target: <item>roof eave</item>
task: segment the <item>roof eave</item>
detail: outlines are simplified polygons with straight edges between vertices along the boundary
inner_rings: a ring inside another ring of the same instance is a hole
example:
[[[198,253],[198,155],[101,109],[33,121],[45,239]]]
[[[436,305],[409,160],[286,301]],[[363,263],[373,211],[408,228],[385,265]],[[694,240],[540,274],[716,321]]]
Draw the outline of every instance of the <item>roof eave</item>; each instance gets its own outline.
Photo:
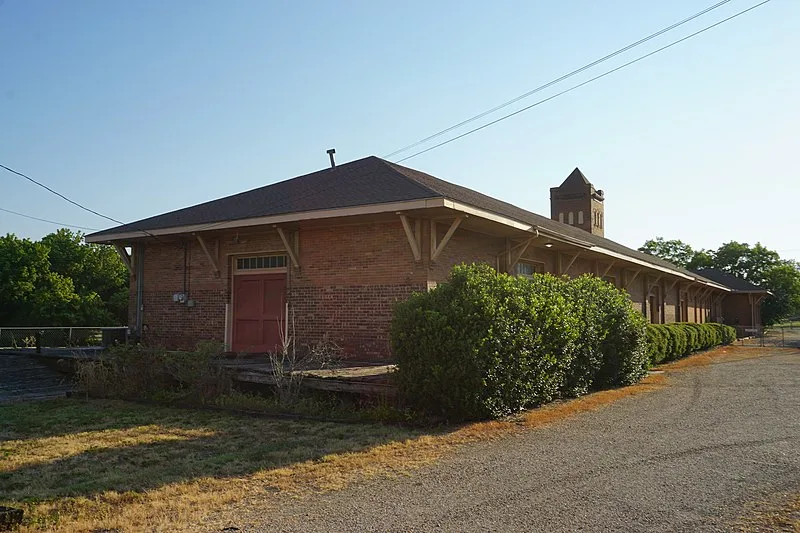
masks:
[[[176,226],[158,229],[137,230],[114,233],[89,234],[85,238],[86,242],[110,244],[115,242],[148,237],[156,237],[196,233],[200,231],[230,229],[320,219],[372,214],[389,213],[400,211],[441,207],[445,205],[445,198],[429,198],[424,199],[341,208],[297,212],[278,215],[231,220],[211,223]]]

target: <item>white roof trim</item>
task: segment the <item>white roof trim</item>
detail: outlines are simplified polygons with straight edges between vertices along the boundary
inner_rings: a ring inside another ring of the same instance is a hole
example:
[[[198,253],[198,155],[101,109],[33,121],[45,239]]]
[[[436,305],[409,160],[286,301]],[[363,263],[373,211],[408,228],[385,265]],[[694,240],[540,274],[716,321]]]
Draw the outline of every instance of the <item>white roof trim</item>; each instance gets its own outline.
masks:
[[[440,207],[444,206],[446,201],[442,198],[434,198],[401,202],[378,204],[344,208],[300,212],[269,216],[223,221],[217,223],[195,224],[143,231],[137,230],[118,233],[99,235],[89,235],[84,239],[89,243],[107,243],[115,241],[154,236],[162,236],[191,233],[212,230],[216,230],[285,223],[299,221],[381,213]]]

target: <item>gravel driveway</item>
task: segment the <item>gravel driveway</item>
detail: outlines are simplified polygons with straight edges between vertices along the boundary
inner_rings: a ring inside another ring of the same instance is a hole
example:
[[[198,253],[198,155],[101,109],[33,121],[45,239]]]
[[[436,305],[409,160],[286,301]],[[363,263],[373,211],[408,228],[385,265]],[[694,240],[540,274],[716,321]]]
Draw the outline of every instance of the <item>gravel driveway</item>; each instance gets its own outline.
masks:
[[[761,358],[722,363],[671,373],[669,386],[651,393],[623,399],[600,410],[494,442],[467,446],[443,461],[401,479],[379,479],[313,498],[296,501],[263,516],[262,531],[690,531],[715,531],[732,529],[732,521],[745,511],[745,502],[768,499],[778,493],[800,493],[800,352],[776,349]]]

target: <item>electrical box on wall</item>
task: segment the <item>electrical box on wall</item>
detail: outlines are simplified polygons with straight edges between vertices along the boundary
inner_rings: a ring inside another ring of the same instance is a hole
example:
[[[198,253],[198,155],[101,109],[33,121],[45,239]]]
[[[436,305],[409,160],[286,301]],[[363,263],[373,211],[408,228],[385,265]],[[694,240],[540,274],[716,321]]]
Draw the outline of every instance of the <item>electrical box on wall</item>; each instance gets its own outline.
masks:
[[[187,295],[185,293],[179,292],[178,293],[174,293],[172,297],[174,302],[184,304],[182,303],[186,303],[187,299]]]

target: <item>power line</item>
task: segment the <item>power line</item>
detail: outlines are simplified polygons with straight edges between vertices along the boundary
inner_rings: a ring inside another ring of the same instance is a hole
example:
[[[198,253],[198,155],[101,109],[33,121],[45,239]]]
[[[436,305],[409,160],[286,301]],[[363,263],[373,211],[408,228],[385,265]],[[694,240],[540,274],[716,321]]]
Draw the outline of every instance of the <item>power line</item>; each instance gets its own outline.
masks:
[[[20,172],[1,164],[0,163],[0,168],[4,169],[25,179],[61,198],[69,203],[74,205],[86,211],[108,220],[124,226],[131,226],[131,229],[141,232],[156,239],[158,242],[164,242],[153,234],[146,230],[136,228],[130,224],[118,220],[98,212],[83,205],[73,200],[44,184]]]
[[[46,185],[22,173],[8,167],[4,165],[0,164],[0,167],[12,173],[24,178],[37,185],[45,189],[53,194],[82,209],[105,219],[120,224],[125,224],[125,223],[86,207],[79,203],[54,190]]]
[[[58,222],[29,215],[10,210],[0,207],[0,211],[20,216],[26,218],[39,221],[53,224],[65,227],[76,229],[86,230],[91,231],[98,231],[97,228],[86,227]]]
[[[513,112],[452,138],[398,160],[396,162],[402,162],[440,147],[517,115],[577,89],[636,63],[707,31],[759,7],[771,1],[772,0],[764,0],[759,3],[684,37],[615,68],[539,101]]]
[[[731,1],[732,0],[723,0],[689,17],[664,28],[620,49],[557,78],[538,87],[479,114],[473,116],[459,123],[442,130],[427,137],[384,156],[386,159],[417,146],[474,121],[484,117],[556,84],[638,46],[699,17]]]

